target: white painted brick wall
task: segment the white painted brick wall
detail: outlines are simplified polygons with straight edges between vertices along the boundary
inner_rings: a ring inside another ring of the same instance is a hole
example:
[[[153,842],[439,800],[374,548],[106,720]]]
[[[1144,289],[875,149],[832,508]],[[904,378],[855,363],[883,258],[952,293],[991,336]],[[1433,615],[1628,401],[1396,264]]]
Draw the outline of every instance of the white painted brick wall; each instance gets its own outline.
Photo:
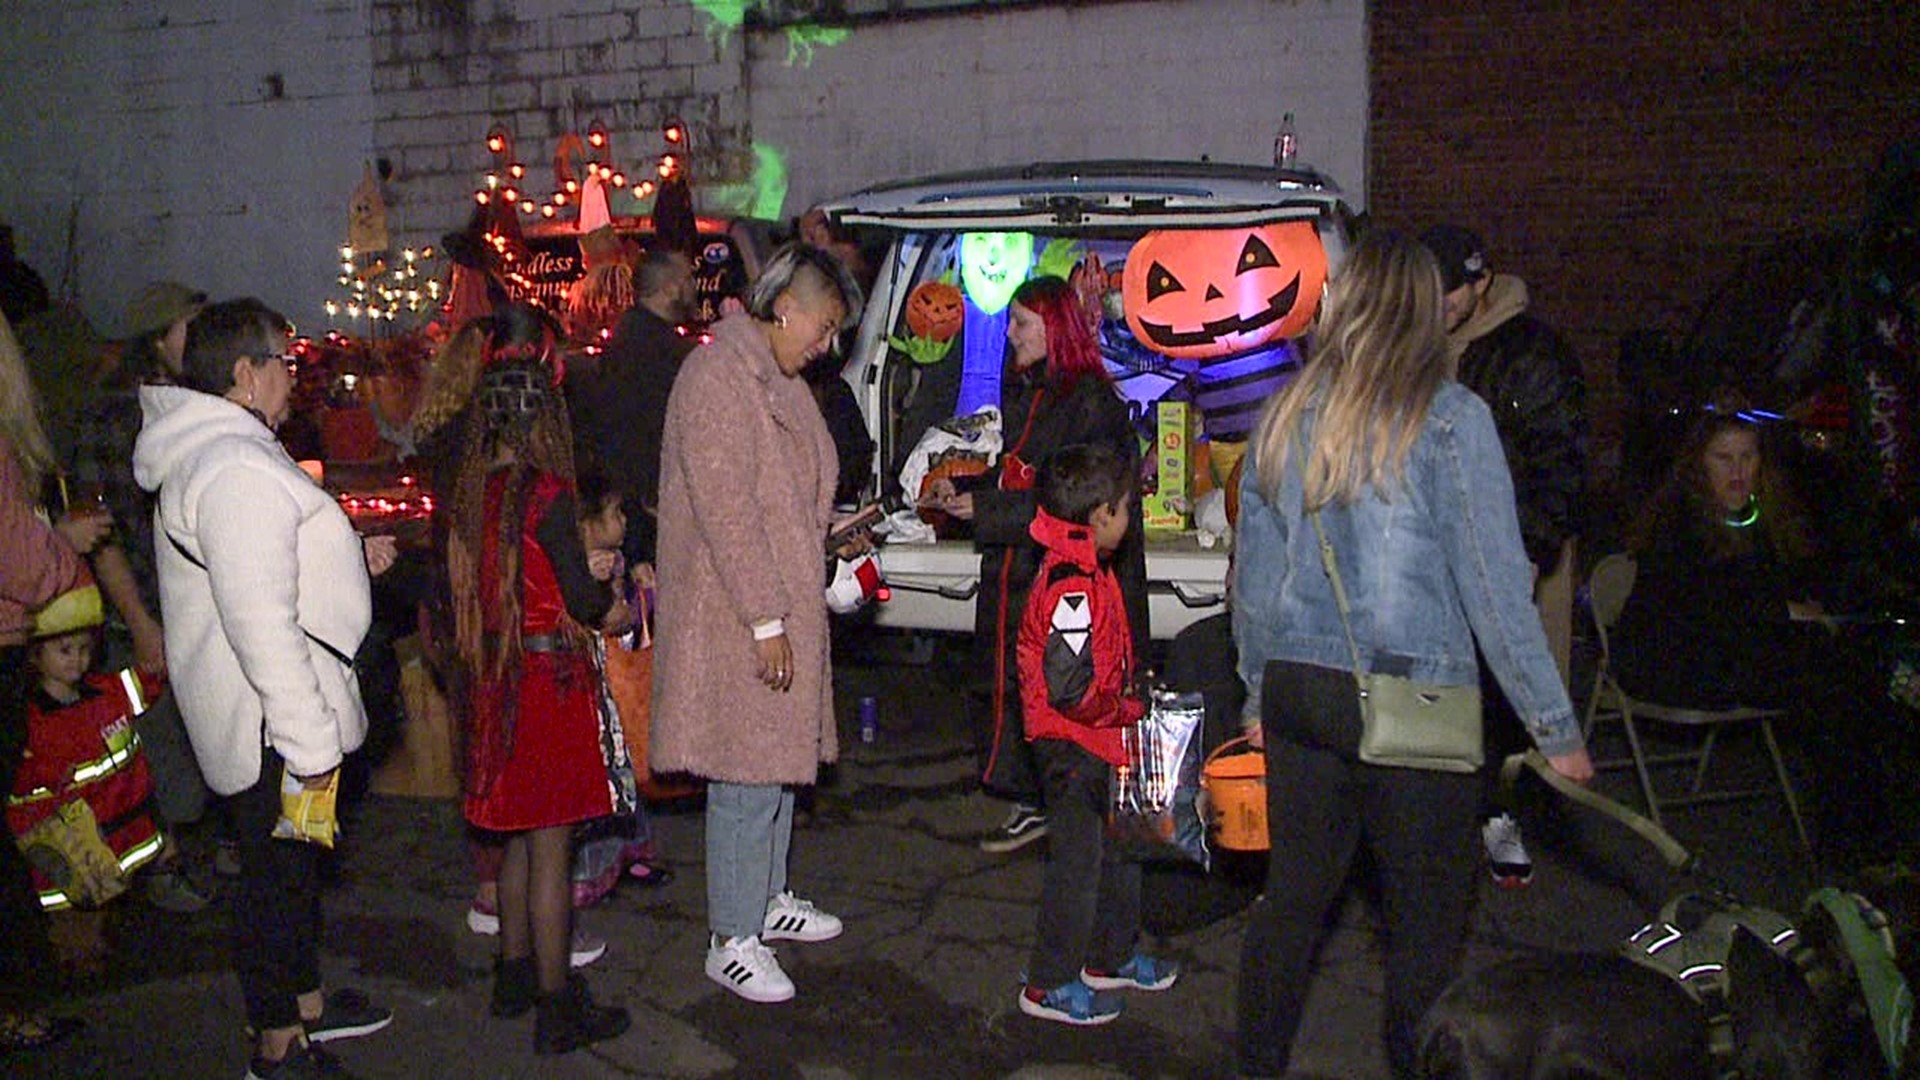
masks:
[[[1127,4],[1029,8],[983,16],[917,20],[859,27],[843,44],[816,49],[811,66],[786,66],[786,37],[778,32],[754,33],[749,78],[753,137],[784,150],[792,169],[787,213],[873,182],[931,172],[1040,160],[1094,157],[1198,158],[1255,163],[1270,161],[1273,135],[1285,111],[1295,112],[1303,159],[1323,169],[1363,206],[1367,101],[1366,16],[1364,0],[1153,0]]]
[[[637,177],[660,151],[659,123],[674,114],[693,124],[696,190],[746,178],[752,139],[778,147],[792,164],[785,214],[866,183],[925,172],[1051,158],[1091,156],[1195,157],[1264,162],[1281,111],[1296,112],[1305,159],[1323,167],[1363,203],[1367,72],[1364,0],[1176,0],[1049,7],[858,26],[842,44],[816,46],[810,63],[790,64],[786,32],[727,29],[682,0],[3,0],[9,29],[0,50],[0,217],[15,224],[23,255],[109,330],[132,292],[152,277],[179,277],[219,294],[255,293],[311,327],[334,286],[348,198],[366,161],[385,156],[396,170],[386,189],[395,245],[429,243],[462,224],[489,159],[481,140],[496,121],[511,128],[536,196],[549,188],[555,140],[600,118],[611,128],[616,154]],[[267,77],[278,74],[285,96],[266,101]]]
[[[368,0],[141,0],[5,0],[7,31],[0,39],[0,216],[15,224],[22,253],[57,290],[64,285],[104,333],[116,330],[127,299],[148,279],[171,276],[220,294],[256,293],[310,326],[334,269],[328,262],[346,234],[346,200],[372,150]],[[278,74],[285,93],[278,101],[266,98],[267,77]]]

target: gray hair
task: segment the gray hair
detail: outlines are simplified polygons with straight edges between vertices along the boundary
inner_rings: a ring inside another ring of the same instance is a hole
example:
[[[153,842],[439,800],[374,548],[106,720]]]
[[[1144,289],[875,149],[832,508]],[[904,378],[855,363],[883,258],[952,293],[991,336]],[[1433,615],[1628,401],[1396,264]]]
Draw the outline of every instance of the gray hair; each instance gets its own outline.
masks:
[[[254,297],[217,302],[201,310],[189,324],[182,364],[181,385],[215,396],[224,395],[234,384],[234,364],[245,356],[257,367],[276,361],[286,349],[293,329],[285,317]]]
[[[774,305],[779,296],[795,288],[822,298],[837,298],[846,310],[838,329],[844,331],[858,324],[864,301],[863,291],[842,262],[830,252],[799,242],[793,242],[782,247],[772,256],[761,275],[750,288],[744,301],[747,312],[754,318],[772,322],[776,317]]]

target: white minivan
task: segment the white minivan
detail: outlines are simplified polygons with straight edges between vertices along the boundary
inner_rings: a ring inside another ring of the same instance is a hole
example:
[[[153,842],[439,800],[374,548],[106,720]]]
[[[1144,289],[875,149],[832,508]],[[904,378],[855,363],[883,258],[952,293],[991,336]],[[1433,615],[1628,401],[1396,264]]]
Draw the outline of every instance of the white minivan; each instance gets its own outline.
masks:
[[[874,486],[879,496],[898,496],[901,464],[929,427],[995,397],[1004,351],[1004,299],[1028,275],[1094,269],[1105,283],[1099,341],[1118,388],[1140,410],[1142,435],[1151,436],[1154,404],[1165,395],[1198,399],[1209,428],[1246,422],[1258,400],[1234,401],[1236,385],[1265,391],[1298,360],[1292,341],[1311,323],[1326,275],[1345,256],[1351,213],[1333,184],[1311,170],[1191,162],[1103,161],[1042,164],[937,176],[871,187],[824,205],[831,221],[861,233],[881,229],[888,241],[846,372],[876,445]],[[968,540],[884,544],[880,557],[892,597],[874,613],[880,626],[971,632],[980,559]],[[1227,551],[1189,532],[1150,532],[1146,559],[1153,638],[1167,639],[1192,622],[1224,610]]]

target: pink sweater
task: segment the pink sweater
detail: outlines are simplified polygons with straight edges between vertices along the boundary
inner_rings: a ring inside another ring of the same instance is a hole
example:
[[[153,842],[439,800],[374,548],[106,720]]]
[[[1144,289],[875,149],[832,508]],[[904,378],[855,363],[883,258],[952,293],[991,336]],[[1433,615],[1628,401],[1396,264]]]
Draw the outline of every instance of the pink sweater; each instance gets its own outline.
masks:
[[[33,612],[64,591],[77,586],[84,578],[85,562],[34,510],[34,494],[23,490],[24,477],[11,442],[0,435],[0,645],[23,645],[31,634]]]

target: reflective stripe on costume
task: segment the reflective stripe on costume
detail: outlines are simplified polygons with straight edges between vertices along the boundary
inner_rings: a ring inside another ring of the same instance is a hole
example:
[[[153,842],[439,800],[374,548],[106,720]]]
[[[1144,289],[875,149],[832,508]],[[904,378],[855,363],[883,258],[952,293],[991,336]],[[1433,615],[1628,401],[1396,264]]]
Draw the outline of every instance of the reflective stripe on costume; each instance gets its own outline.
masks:
[[[146,712],[150,704],[143,693],[139,679],[134,670],[130,668],[124,668],[118,674],[118,678],[125,692],[134,717]]]
[[[75,767],[72,779],[76,785],[82,785],[112,774],[130,765],[140,747],[138,736],[129,725],[123,732],[115,734],[108,742],[108,754]]]

